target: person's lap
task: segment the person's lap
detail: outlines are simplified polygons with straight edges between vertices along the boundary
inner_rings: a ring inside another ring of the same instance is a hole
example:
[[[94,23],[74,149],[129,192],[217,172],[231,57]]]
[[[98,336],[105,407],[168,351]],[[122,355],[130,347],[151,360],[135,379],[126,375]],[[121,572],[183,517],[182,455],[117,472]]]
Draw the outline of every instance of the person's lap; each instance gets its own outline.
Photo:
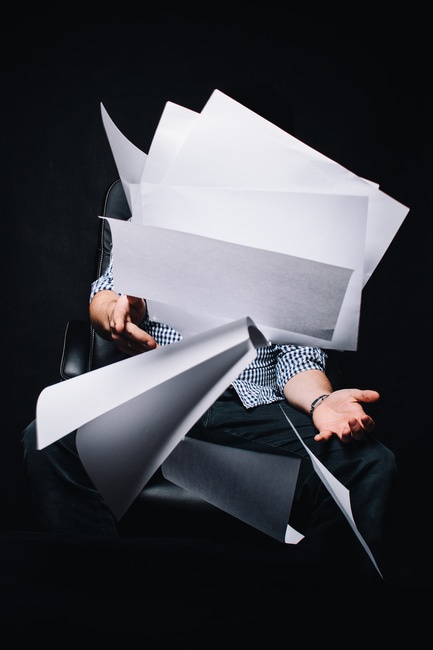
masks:
[[[210,442],[267,453],[283,454],[301,458],[299,473],[290,523],[315,544],[320,544],[322,539],[336,539],[357,541],[341,511],[315,471],[310,457],[285,417],[286,413],[304,442],[310,450],[345,487],[349,489],[354,515],[362,534],[374,545],[379,545],[390,495],[394,470],[394,455],[371,435],[362,440],[344,444],[334,435],[328,442],[316,442],[313,437],[317,432],[309,416],[291,407],[284,401],[249,409],[245,408],[233,392],[229,391],[213,404],[186,435]],[[33,501],[43,526],[83,534],[116,535],[114,518],[98,494],[80,461],[75,444],[75,433],[66,436],[43,450],[36,450],[36,428],[34,422],[25,430],[23,438],[26,468],[33,494]]]
[[[341,544],[345,543],[347,531],[351,540],[356,538],[341,510],[315,470],[312,459],[287,420],[287,415],[304,443],[313,454],[341,484],[341,488],[350,490],[350,500],[353,513],[359,528],[364,536],[378,547],[385,527],[395,477],[395,461],[393,453],[373,436],[366,435],[363,440],[344,443],[336,436],[325,442],[318,442],[313,439],[317,432],[310,417],[283,401],[248,409],[244,407],[233,391],[227,391],[204,415],[189,432],[188,436],[215,443],[266,453],[283,454],[300,458],[301,462],[290,521],[293,525],[307,534],[313,543],[325,538],[333,542],[341,536]]]

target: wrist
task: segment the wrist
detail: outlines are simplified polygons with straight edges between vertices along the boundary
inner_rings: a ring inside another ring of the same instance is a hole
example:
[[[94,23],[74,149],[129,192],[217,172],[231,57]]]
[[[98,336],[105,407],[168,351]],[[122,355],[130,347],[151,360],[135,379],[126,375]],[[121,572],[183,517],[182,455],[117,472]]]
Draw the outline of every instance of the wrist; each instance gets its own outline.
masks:
[[[313,416],[314,412],[319,405],[323,403],[323,401],[329,397],[329,393],[327,394],[323,394],[318,397],[311,403],[309,413],[310,417],[313,418]]]

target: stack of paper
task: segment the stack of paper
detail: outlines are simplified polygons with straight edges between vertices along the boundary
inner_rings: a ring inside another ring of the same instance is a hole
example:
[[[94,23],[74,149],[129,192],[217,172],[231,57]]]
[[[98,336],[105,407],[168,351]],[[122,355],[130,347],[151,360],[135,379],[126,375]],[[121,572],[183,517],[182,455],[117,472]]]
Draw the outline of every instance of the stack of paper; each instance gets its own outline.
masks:
[[[270,341],[311,345],[333,349],[356,350],[362,290],[410,210],[381,191],[378,185],[359,177],[219,91],[214,91],[200,114],[170,102],[166,104],[147,155],[141,152],[120,133],[101,104],[102,118],[119,173],[132,213],[131,223],[109,219],[114,244],[115,288],[120,292],[147,298],[151,318],[172,324],[186,336],[232,320],[250,316]]]

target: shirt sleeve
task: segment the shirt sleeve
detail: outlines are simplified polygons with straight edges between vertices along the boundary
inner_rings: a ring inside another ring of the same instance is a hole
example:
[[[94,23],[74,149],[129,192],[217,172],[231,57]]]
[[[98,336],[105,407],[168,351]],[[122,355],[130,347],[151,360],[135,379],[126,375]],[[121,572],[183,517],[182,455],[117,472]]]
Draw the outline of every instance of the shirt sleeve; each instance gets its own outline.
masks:
[[[91,289],[89,303],[97,293],[102,290],[112,290],[114,285],[113,276],[113,269],[112,258],[110,261],[104,274],[102,275],[96,280],[91,284]]]
[[[282,394],[287,381],[300,372],[307,370],[319,370],[325,372],[327,355],[324,351],[316,347],[289,345],[279,345],[276,350],[276,378],[278,387]]]

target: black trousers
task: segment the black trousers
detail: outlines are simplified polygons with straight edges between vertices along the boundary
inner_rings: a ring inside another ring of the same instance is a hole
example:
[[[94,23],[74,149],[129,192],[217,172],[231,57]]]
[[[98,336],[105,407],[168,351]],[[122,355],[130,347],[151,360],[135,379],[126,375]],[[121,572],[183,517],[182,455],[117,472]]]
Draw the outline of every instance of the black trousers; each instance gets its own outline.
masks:
[[[306,536],[300,544],[344,550],[355,546],[371,570],[371,564],[345,517],[314,469],[310,457],[290,426],[281,408],[286,412],[305,444],[335,477],[349,490],[353,515],[358,529],[375,556],[380,562],[387,533],[388,518],[395,486],[396,466],[394,454],[375,437],[368,434],[363,440],[344,444],[335,436],[327,442],[314,442],[316,429],[307,415],[291,407],[284,401],[245,410],[233,389],[228,389],[212,406],[191,429],[187,436],[213,443],[267,453],[284,454],[301,459],[290,521],[290,525]],[[55,533],[113,536],[118,534],[115,519],[95,488],[80,460],[75,443],[75,432],[40,450],[36,449],[36,429],[33,421],[26,429],[23,436],[25,468],[34,509],[42,530]]]

